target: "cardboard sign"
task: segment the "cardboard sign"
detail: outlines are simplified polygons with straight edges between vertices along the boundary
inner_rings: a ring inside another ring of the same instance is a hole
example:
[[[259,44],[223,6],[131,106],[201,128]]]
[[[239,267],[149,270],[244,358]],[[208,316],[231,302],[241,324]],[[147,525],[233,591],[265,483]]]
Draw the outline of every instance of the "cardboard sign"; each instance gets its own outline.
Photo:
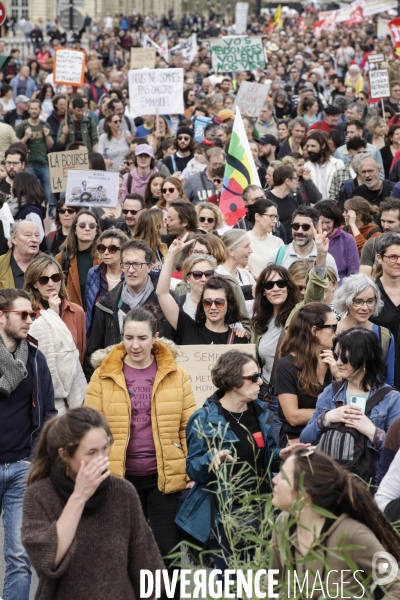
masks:
[[[241,115],[245,115],[254,117],[258,117],[263,106],[267,98],[268,92],[269,94],[270,85],[258,84],[254,82],[243,81],[240,86],[234,103],[234,106],[239,108]]]
[[[166,69],[160,69],[144,70],[140,71],[134,70],[129,70],[129,86],[130,112],[132,116],[164,114],[182,114],[184,110],[183,96],[184,72],[182,68],[168,68]]]
[[[388,69],[380,69],[369,72],[370,86],[370,95],[371,99],[379,99],[383,98],[390,97],[390,87]]]
[[[209,344],[211,345],[192,345],[178,346],[182,354],[175,359],[187,372],[190,378],[198,409],[200,408],[206,399],[213,394],[216,389],[211,380],[211,371],[218,359],[220,355],[233,350],[244,352],[256,357],[256,349],[255,344],[246,344],[218,345]]]
[[[369,54],[367,58],[368,62],[368,63],[373,64],[380,63],[385,61],[385,58],[383,54]]]
[[[72,169],[85,170],[89,170],[88,150],[74,150],[72,151],[65,151],[52,153],[48,154],[48,160],[50,175],[51,191],[54,193],[61,192],[65,192],[67,187],[68,171]]]
[[[55,85],[72,85],[78,87],[84,85],[85,67],[85,53],[82,51],[69,48],[56,48],[54,53],[53,72],[53,77]]]
[[[74,170],[69,170],[68,173],[65,202],[67,206],[76,206],[81,207],[85,206],[92,207],[116,207],[118,200],[119,174],[118,172]]]
[[[247,29],[247,19],[248,15],[249,3],[247,2],[237,2],[235,6],[235,32],[237,35],[246,33]]]
[[[225,37],[210,40],[210,44],[212,61],[212,67],[216,73],[230,71],[261,70],[265,68],[265,60],[264,49],[262,43],[262,38],[257,36],[223,36]]]
[[[135,48],[131,47],[131,58],[130,69],[141,69],[146,68],[153,69],[155,68],[156,52],[156,48]]]

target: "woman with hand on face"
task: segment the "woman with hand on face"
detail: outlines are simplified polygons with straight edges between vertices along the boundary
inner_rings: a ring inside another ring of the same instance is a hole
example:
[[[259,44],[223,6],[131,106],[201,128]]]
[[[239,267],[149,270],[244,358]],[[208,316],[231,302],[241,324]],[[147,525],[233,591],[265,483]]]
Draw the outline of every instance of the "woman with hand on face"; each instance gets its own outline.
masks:
[[[285,447],[297,442],[301,432],[313,415],[319,393],[335,379],[340,379],[340,374],[333,356],[333,340],[338,326],[336,318],[330,307],[318,302],[313,302],[302,307],[293,318],[288,329],[280,350],[280,359],[276,365],[274,384],[274,390],[279,400],[278,414],[282,424],[280,432],[280,446]]]
[[[31,297],[32,309],[41,314],[32,324],[30,328],[30,334],[37,339],[40,351],[45,355],[50,371],[54,388],[55,406],[59,414],[63,414],[68,408],[82,405],[85,396],[86,386],[86,380],[82,368],[86,347],[85,324],[85,315],[81,307],[69,301],[64,282],[64,278],[60,265],[51,255],[39,254],[30,264],[25,273],[24,289],[28,292]]]
[[[358,251],[360,256],[365,242],[369,239],[379,237],[382,233],[381,229],[379,228],[374,220],[375,215],[379,214],[381,210],[376,206],[371,204],[363,198],[358,196],[355,196],[345,201],[344,206],[344,213],[343,213],[345,224],[342,228],[348,233],[353,236],[357,244]]]
[[[99,140],[98,152],[104,156],[105,163],[108,171],[113,172],[118,172],[121,163],[129,150],[129,144],[132,138],[129,133],[121,129],[121,116],[114,114],[112,114],[106,117],[104,128],[105,133],[100,135]]]
[[[64,242],[71,228],[73,220],[78,210],[76,207],[68,206],[65,205],[65,198],[57,203],[55,222],[57,229],[49,233],[46,237],[46,242],[47,250],[54,256],[59,253],[61,244]]]
[[[123,243],[128,241],[129,239],[120,229],[110,229],[103,232],[99,237],[97,241],[97,251],[102,261],[99,265],[91,268],[88,273],[87,277],[85,294],[86,300],[86,334],[89,338],[94,308],[95,304],[101,300],[107,293],[116,287],[124,277],[120,262],[120,249]]]
[[[156,156],[161,144],[165,138],[169,138],[172,136],[170,128],[166,119],[159,115],[156,119],[155,127],[152,133],[147,136],[147,142],[153,149]]]
[[[210,202],[200,202],[195,208],[198,218],[198,225],[200,230],[204,231],[204,233],[218,235],[218,230],[225,224],[224,218],[221,212],[216,205]]]
[[[319,448],[336,460],[350,462],[349,469],[355,472],[363,466],[363,471],[358,471],[358,475],[366,481],[374,480],[387,431],[394,420],[400,416],[400,393],[384,383],[387,375],[387,365],[383,358],[382,349],[375,333],[364,328],[357,327],[341,332],[333,341],[337,357],[337,366],[342,381],[328,386],[319,396],[313,416],[302,432],[300,438],[302,442],[315,443],[319,440]],[[354,459],[355,441],[351,430],[355,430],[366,437],[366,452],[371,460],[369,466],[367,461],[359,464],[350,464]],[[347,457],[339,453],[339,447],[350,448]],[[336,424],[345,424],[346,430],[338,430]],[[374,398],[375,402],[368,408],[368,401]]]
[[[377,554],[386,558],[388,552],[396,564],[400,559],[400,544],[398,534],[377,507],[370,490],[357,478],[340,466],[324,453],[314,448],[296,450],[284,463],[280,471],[272,481],[274,486],[272,504],[280,511],[272,537],[272,554],[271,569],[277,569],[276,579],[287,584],[293,573],[297,573],[297,578],[301,581],[311,573],[319,573],[318,586],[306,595],[314,600],[321,598],[321,587],[327,591],[326,596],[335,595],[340,586],[342,598],[368,597],[373,598],[400,598],[400,576],[390,578],[390,583],[382,586],[374,584],[371,576],[376,575],[374,560]],[[343,579],[344,571],[348,576]]]
[[[238,324],[242,319],[237,302],[230,283],[221,276],[211,277],[205,284],[198,303],[194,320],[180,308],[169,292],[172,272],[176,257],[185,247],[194,244],[195,240],[186,241],[187,233],[182,239],[178,238],[172,242],[165,260],[160,276],[156,292],[162,310],[171,325],[176,331],[177,343],[182,345],[195,344],[213,344],[247,343],[248,339],[245,329],[230,329],[230,325]]]
[[[89,270],[100,263],[96,255],[97,249],[97,238],[99,234],[99,225],[96,217],[90,210],[82,210],[75,216],[70,230],[65,241],[60,248],[60,253],[56,255],[56,259],[62,267],[66,279],[66,283],[68,294],[72,301],[82,307],[85,305],[85,297],[86,283]]]
[[[342,318],[338,326],[338,333],[356,327],[361,327],[374,332],[381,345],[384,359],[387,363],[387,370],[386,383],[394,387],[395,357],[395,346],[394,337],[387,328],[375,324],[370,321],[370,317],[375,317],[379,315],[383,307],[383,303],[379,289],[375,282],[368,276],[361,274],[354,274],[344,279],[341,286],[337,289],[333,297],[333,304],[336,310],[341,314]]]
[[[97,410],[107,418],[115,441],[110,452],[110,471],[116,476],[127,479],[135,488],[138,493],[144,514],[150,525],[162,555],[167,556],[181,540],[180,532],[174,521],[179,492],[192,485],[187,476],[185,460],[187,452],[185,430],[189,417],[197,409],[189,377],[183,367],[174,361],[177,353],[173,343],[166,340],[158,341],[160,326],[155,306],[145,306],[132,308],[124,318],[122,328],[123,343],[97,351],[92,357],[92,364],[96,368],[87,390],[85,405]],[[179,585],[175,597],[179,600]]]
[[[164,565],[151,530],[141,509],[138,494],[133,486],[121,478],[110,476],[108,455],[110,446],[113,442],[109,426],[103,416],[93,409],[82,407],[69,411],[64,415],[52,419],[44,425],[28,478],[28,487],[24,499],[22,539],[30,560],[39,575],[39,595],[42,600],[66,600],[72,597],[76,600],[105,597],[121,600],[140,597],[140,574],[143,569],[149,569],[155,578],[155,569],[163,569]],[[112,576],[104,578],[105,564]]]

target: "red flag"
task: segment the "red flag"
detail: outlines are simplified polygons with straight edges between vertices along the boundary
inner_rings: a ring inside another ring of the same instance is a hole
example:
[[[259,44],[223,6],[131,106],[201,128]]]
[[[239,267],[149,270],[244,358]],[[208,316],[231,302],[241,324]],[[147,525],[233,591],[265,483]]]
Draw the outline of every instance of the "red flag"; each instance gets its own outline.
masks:
[[[396,17],[396,18],[391,20],[388,24],[388,26],[391,32],[396,48],[396,54],[400,56],[400,17]]]

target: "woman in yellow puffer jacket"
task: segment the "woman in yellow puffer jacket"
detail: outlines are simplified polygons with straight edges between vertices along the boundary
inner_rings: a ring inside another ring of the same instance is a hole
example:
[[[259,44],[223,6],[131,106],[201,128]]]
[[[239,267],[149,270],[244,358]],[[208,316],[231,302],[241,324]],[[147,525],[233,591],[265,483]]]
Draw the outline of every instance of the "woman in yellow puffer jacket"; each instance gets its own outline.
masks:
[[[180,532],[174,522],[178,495],[184,489],[191,486],[186,473],[186,461],[187,449],[185,431],[188,419],[197,408],[189,377],[185,370],[175,362],[172,341],[158,341],[159,322],[153,306],[131,308],[124,319],[122,332],[123,342],[115,346],[95,352],[92,357],[92,364],[96,369],[88,386],[84,404],[97,410],[105,416],[109,424],[113,438],[110,454],[110,470],[113,475],[124,477],[134,485],[139,495],[144,513],[150,524],[162,555],[168,555],[180,540]]]

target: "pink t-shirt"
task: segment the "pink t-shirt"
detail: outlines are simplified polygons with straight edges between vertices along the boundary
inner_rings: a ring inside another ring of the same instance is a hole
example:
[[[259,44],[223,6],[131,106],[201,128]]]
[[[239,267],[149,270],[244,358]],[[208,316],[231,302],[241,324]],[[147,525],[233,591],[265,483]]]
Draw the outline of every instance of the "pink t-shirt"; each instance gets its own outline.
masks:
[[[124,363],[123,370],[127,386],[131,401],[132,413],[131,419],[130,438],[128,444],[126,459],[126,471],[127,475],[141,476],[153,474],[157,472],[156,454],[153,437],[151,419],[151,403],[153,387],[157,369],[157,364],[155,359],[149,367],[142,369],[138,369],[131,367]]]

